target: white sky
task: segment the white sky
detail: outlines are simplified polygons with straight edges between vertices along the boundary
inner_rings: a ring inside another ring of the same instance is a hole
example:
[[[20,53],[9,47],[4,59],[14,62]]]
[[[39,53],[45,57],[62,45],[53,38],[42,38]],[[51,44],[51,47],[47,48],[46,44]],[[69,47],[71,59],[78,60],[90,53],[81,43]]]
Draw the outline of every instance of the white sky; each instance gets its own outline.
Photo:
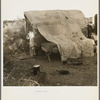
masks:
[[[2,0],[2,16],[3,20],[11,20],[19,18],[23,18],[24,17],[23,14],[24,16],[24,11],[37,10],[44,10],[57,9],[68,10],[75,9],[80,10],[84,13],[85,17],[93,17],[97,12],[98,14],[98,0]]]

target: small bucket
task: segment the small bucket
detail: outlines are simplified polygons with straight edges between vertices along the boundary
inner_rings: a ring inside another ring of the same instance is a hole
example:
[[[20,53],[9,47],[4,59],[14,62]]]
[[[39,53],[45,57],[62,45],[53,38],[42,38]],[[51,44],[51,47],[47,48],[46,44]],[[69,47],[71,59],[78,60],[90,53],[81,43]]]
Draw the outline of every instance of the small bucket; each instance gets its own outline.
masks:
[[[33,74],[36,75],[37,75],[38,72],[40,72],[40,65],[34,65],[33,68]]]

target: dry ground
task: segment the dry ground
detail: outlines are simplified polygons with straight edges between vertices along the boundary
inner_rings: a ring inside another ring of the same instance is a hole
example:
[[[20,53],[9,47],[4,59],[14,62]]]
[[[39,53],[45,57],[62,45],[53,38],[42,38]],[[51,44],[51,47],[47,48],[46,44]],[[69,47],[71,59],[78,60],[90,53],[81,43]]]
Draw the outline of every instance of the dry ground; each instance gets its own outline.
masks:
[[[96,86],[97,84],[97,56],[95,55],[94,57],[88,58],[80,58],[80,60],[84,63],[81,65],[75,65],[67,64],[63,65],[60,61],[60,58],[61,57],[52,55],[51,59],[53,60],[50,62],[43,56],[39,56],[34,59],[29,58],[29,55],[24,55],[20,54],[22,55],[6,56],[3,70],[4,71],[3,76],[3,82],[4,86],[33,86],[33,80],[38,81],[38,83],[42,86]],[[42,73],[38,73],[38,75],[34,76],[31,68],[36,64],[39,64],[40,66],[40,71],[46,73],[43,75]],[[56,70],[63,70],[61,69],[65,69],[69,71],[70,73],[67,75],[63,75],[59,74]],[[21,57],[23,57],[26,59],[21,59]]]

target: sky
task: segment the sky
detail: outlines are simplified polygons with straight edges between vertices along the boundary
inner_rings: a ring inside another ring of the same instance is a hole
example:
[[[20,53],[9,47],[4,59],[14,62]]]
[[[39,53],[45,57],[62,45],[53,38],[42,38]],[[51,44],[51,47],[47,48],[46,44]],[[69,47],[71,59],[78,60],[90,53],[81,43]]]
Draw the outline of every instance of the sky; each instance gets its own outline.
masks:
[[[57,9],[64,10],[81,10],[85,16],[86,17],[94,17],[95,14],[98,13],[98,0],[2,0],[2,9],[1,7],[2,15],[2,19],[5,20],[13,20],[21,18],[24,18],[24,11],[37,10],[53,10]]]

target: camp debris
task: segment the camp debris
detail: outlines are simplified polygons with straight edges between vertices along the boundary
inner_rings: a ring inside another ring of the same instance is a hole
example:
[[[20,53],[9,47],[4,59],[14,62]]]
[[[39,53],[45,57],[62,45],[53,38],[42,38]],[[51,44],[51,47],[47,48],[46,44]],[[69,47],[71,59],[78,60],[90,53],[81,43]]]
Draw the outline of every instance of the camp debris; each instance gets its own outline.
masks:
[[[58,72],[63,75],[69,74],[69,71],[65,70],[55,70]]]

